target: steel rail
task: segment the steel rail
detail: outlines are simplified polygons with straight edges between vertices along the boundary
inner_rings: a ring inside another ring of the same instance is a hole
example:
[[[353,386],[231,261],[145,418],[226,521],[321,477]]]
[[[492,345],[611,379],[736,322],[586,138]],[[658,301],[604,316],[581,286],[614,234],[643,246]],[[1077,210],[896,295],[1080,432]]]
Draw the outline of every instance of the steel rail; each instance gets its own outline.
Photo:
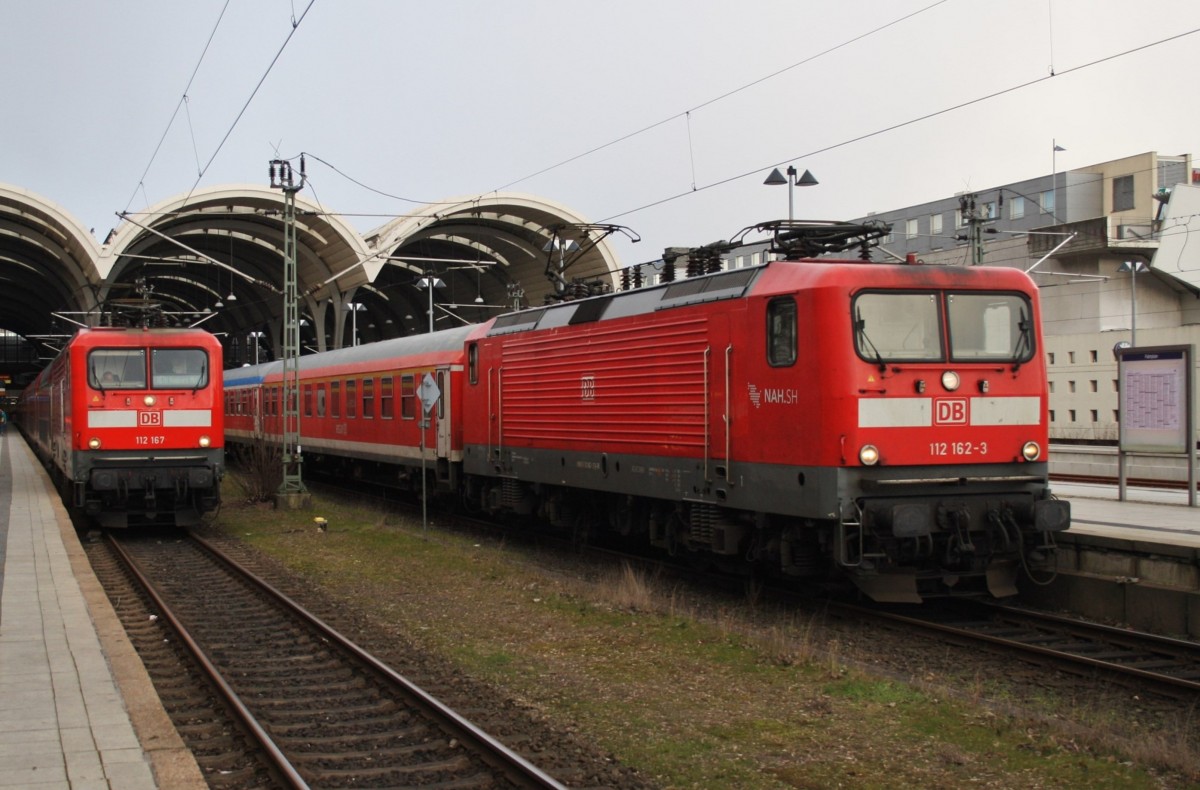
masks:
[[[227,703],[233,712],[268,757],[271,764],[290,787],[299,790],[308,790],[310,786],[286,757],[236,693],[225,680],[168,605],[159,595],[154,586],[135,561],[109,532],[106,537],[115,552],[126,565],[158,609],[160,616],[166,619],[206,675]]]
[[[462,740],[470,743],[495,766],[505,772],[509,779],[523,786],[556,790],[567,790],[564,786],[500,742],[348,639],[285,594],[247,570],[211,543],[192,534],[190,538],[247,581],[259,588],[343,650],[365,664],[389,682],[398,687],[417,704],[457,733]]]

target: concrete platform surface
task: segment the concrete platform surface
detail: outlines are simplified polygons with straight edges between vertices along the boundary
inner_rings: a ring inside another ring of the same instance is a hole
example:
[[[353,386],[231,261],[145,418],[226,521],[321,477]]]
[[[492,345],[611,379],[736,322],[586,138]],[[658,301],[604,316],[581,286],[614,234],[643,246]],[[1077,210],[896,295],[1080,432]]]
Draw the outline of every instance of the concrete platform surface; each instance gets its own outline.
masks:
[[[46,474],[15,429],[0,437],[0,788],[92,790],[142,790],[207,787],[200,772],[162,708],[152,684],[89,565],[68,516]]]
[[[1071,502],[1072,516],[1071,533],[1166,544],[1190,548],[1200,548],[1200,507],[1189,507],[1187,492],[1183,490],[1128,488],[1125,501],[1118,501],[1118,487],[1095,484],[1070,484],[1052,483],[1052,489],[1058,496]]]

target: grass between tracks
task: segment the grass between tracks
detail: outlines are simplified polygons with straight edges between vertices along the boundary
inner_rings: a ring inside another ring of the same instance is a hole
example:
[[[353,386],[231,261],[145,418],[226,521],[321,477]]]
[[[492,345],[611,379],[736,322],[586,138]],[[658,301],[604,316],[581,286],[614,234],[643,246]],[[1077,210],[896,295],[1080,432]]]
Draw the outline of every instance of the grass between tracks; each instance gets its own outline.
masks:
[[[369,508],[317,500],[312,511],[276,511],[265,505],[226,505],[216,525],[376,619],[412,636],[412,640],[601,747],[664,788],[997,787],[1185,787],[1180,752],[1194,753],[1196,732],[1139,736],[1109,732],[1101,721],[1070,722],[1086,715],[1067,700],[1036,700],[1040,715],[1012,715],[979,703],[1005,691],[984,683],[950,694],[922,684],[874,677],[854,667],[873,645],[840,644],[820,628],[815,615],[791,615],[749,624],[744,606],[710,607],[684,601],[684,594],[625,568],[565,573],[550,570],[530,550],[432,528]],[[329,520],[325,534],[314,528],[315,515]],[[231,485],[225,502],[236,502],[239,492]]]

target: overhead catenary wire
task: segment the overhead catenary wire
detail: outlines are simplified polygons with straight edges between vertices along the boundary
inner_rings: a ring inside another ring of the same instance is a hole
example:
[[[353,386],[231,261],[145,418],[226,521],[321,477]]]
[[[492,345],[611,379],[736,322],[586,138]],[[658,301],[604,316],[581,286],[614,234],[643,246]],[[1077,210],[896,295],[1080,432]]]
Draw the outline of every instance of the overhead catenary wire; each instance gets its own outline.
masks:
[[[203,62],[228,7],[230,0],[226,0],[211,31],[203,49],[168,122],[125,208],[127,212],[136,197],[139,187],[145,195],[144,182],[180,110],[186,104],[191,86]],[[199,165],[197,155],[197,166]]]
[[[1190,36],[1200,32],[1199,27],[1187,31],[1105,56],[1054,74],[1042,76],[897,123],[776,162],[759,166],[747,171],[700,186],[688,191],[675,194],[607,216],[599,221],[606,222],[668,203],[698,192],[707,190],[768,171],[772,168],[785,166],[802,159],[818,155],[869,139],[1021,90],[1025,89],[1049,80],[1075,73],[1124,57]]]
[[[245,113],[295,34],[297,30],[317,0],[309,0],[308,4],[304,9],[298,19],[293,16],[290,30],[269,64],[220,141],[207,162],[201,170],[197,178],[183,201],[186,202],[202,180],[204,175],[215,160]]]
[[[830,54],[926,12],[950,0],[938,0],[936,2],[853,37],[810,56],[700,103],[694,106],[563,160],[511,181],[490,191],[495,192],[506,190],[518,184],[544,174],[655,129],[670,122],[689,115],[696,111],[735,95],[801,66]]]

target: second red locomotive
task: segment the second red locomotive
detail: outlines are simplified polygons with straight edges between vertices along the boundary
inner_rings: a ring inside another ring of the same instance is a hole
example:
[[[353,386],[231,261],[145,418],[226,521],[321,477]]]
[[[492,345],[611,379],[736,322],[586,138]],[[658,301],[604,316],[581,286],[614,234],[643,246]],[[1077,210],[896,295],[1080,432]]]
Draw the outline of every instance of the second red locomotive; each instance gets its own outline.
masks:
[[[69,504],[80,508],[103,527],[121,527],[146,523],[192,525],[219,506],[219,484],[224,472],[221,345],[209,332],[197,329],[131,328],[81,328],[52,363],[24,391],[17,407],[21,426],[32,448],[52,469]]]
[[[1068,504],[1052,497],[1047,480],[1046,374],[1041,354],[1037,287],[1016,269],[930,266],[816,258],[787,260],[507,314],[488,323],[301,358],[301,432],[310,463],[340,463],[359,473],[413,480],[422,461],[437,469],[439,487],[488,512],[528,514],[565,529],[623,534],[673,553],[702,557],[737,570],[812,580],[840,574],[877,601],[909,601],[962,592],[1014,595],[1018,572],[1043,559],[1070,520]],[[261,366],[240,371],[228,384],[231,436],[276,438],[277,369]],[[436,376],[444,397],[424,438],[415,388],[427,373]]]

